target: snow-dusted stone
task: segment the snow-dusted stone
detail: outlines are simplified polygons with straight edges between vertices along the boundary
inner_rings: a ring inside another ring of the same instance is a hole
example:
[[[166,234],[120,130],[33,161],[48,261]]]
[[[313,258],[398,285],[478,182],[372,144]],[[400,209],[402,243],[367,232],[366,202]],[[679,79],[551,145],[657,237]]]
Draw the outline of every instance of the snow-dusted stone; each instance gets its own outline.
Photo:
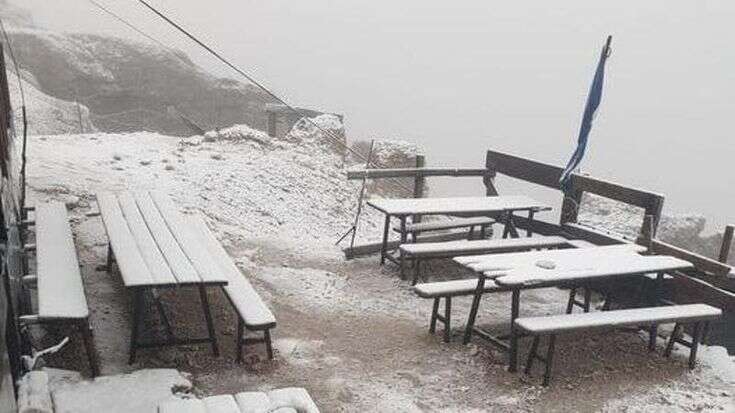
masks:
[[[208,413],[240,413],[240,410],[233,396],[231,395],[219,395],[215,396],[206,397],[203,401],[205,406]]]
[[[49,386],[49,379],[47,373],[42,371],[31,371],[23,376],[19,381],[18,392],[18,413],[53,413],[53,408]]]
[[[239,408],[242,413],[267,413],[270,406],[270,398],[263,392],[242,392],[235,395],[236,402]]]
[[[102,376],[90,381],[83,381],[76,383],[59,384],[51,389],[56,413],[148,413],[155,412],[158,405],[171,399],[174,389],[190,389],[192,384],[175,369],[146,369],[136,371],[132,373],[112,376]]]
[[[271,409],[275,408],[288,407],[295,408],[298,413],[318,413],[320,411],[305,388],[284,388],[270,391],[268,395],[271,401]]]

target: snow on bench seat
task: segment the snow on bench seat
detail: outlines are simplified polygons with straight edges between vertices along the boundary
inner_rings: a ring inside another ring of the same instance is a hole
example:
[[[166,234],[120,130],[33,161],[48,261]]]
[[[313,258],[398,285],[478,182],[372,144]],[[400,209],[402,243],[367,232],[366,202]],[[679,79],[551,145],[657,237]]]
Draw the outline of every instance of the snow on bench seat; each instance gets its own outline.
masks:
[[[409,256],[419,256],[423,257],[476,254],[491,251],[499,252],[508,251],[525,250],[535,248],[547,248],[568,245],[569,241],[563,237],[557,236],[540,236],[538,237],[479,240],[466,240],[430,243],[401,244],[400,251]]]
[[[688,304],[681,305],[628,309],[609,311],[520,318],[515,320],[516,326],[526,332],[533,334],[547,334],[571,332],[578,330],[600,328],[611,328],[652,324],[660,324],[678,322],[684,323],[713,320],[721,317],[723,311],[718,308],[704,304]]]
[[[413,223],[407,224],[405,228],[406,233],[413,233],[418,232],[451,229],[476,226],[487,226],[492,224],[496,221],[492,218],[486,217],[473,217],[469,218],[460,218],[448,220]],[[393,230],[400,232],[401,228],[397,227]]]
[[[273,327],[276,323],[275,317],[246,278],[240,271],[201,217],[195,216],[188,219],[188,225],[197,231],[200,240],[214,259],[214,263],[227,278],[228,284],[223,288],[247,326],[252,329],[260,329]]]
[[[46,319],[84,319],[88,317],[89,313],[74,243],[65,205],[60,202],[51,202],[36,205],[35,215],[36,223],[36,241],[37,281],[39,318]]]
[[[462,279],[460,280],[445,281],[428,283],[421,283],[414,286],[414,290],[417,295],[422,298],[453,297],[457,296],[472,295],[476,291],[478,279]],[[491,280],[486,280],[484,288],[484,292],[494,292],[507,290],[497,285]]]
[[[236,395],[220,395],[207,397],[203,399],[190,399],[172,400],[161,403],[158,407],[158,413],[284,413],[320,413],[318,408],[306,390],[302,388],[286,388],[263,392],[243,392]]]

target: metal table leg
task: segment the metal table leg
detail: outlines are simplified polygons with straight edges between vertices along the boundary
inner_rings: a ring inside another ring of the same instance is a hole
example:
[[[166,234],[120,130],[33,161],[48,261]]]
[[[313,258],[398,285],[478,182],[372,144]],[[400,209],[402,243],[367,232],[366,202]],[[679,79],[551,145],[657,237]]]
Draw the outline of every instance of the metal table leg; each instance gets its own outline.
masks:
[[[213,322],[205,286],[200,286],[199,289],[200,297],[208,330],[209,338],[211,341],[211,345],[213,354],[217,357],[219,356],[219,351]]]
[[[509,355],[509,372],[516,372],[517,370],[518,337],[515,325],[515,320],[519,314],[520,288],[516,288],[512,290],[511,317],[510,344]]]
[[[389,231],[390,223],[390,215],[386,214],[384,226],[384,229],[381,250],[381,254],[380,265],[384,265],[387,253],[387,248]]]

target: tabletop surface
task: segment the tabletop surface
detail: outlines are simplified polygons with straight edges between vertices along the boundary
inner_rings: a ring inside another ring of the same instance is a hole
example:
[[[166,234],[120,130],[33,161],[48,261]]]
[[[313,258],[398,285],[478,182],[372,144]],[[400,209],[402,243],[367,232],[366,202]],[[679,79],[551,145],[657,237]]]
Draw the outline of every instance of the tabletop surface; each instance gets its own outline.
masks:
[[[548,210],[552,208],[525,195],[513,195],[511,196],[492,196],[437,198],[422,198],[374,199],[367,201],[368,205],[386,214],[395,215],[426,214],[479,213],[531,210]]]
[[[97,200],[113,253],[126,287],[194,285],[227,285],[227,277],[218,271],[213,259],[195,231],[187,225],[182,214],[167,195],[158,192],[136,191],[134,192],[104,193],[97,195]]]
[[[669,256],[644,256],[636,254],[623,255],[615,253],[606,257],[600,256],[593,262],[566,262],[552,269],[545,263],[540,262],[532,267],[517,268],[507,271],[500,271],[494,282],[500,286],[513,287],[535,287],[554,286],[570,282],[585,281],[612,277],[690,269],[694,267],[690,262]],[[538,265],[547,266],[545,268]]]

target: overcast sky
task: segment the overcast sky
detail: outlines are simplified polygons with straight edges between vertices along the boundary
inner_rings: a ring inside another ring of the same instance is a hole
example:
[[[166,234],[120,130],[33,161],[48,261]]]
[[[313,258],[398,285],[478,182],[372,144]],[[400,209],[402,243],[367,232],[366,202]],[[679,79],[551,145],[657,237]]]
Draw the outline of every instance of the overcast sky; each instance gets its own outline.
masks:
[[[580,0],[560,2],[412,1],[150,0],[293,104],[345,113],[350,138],[402,137],[425,146],[429,164],[482,166],[485,148],[501,149],[561,165],[573,150],[585,98],[605,35],[614,35],[604,98],[592,133],[583,171],[667,194],[667,212],[702,212],[719,226],[735,220],[735,195],[732,160],[735,153],[731,123],[735,113],[735,1],[625,1],[595,2]],[[139,36],[95,9],[85,0],[10,0],[33,10],[37,23],[54,29],[102,32],[135,38]],[[96,0],[129,19],[165,43],[184,49],[198,62],[219,74],[232,75],[156,20],[134,0]],[[436,191],[455,194],[479,191],[479,182],[443,181],[432,184]],[[518,192],[521,188],[501,182],[501,192]]]

